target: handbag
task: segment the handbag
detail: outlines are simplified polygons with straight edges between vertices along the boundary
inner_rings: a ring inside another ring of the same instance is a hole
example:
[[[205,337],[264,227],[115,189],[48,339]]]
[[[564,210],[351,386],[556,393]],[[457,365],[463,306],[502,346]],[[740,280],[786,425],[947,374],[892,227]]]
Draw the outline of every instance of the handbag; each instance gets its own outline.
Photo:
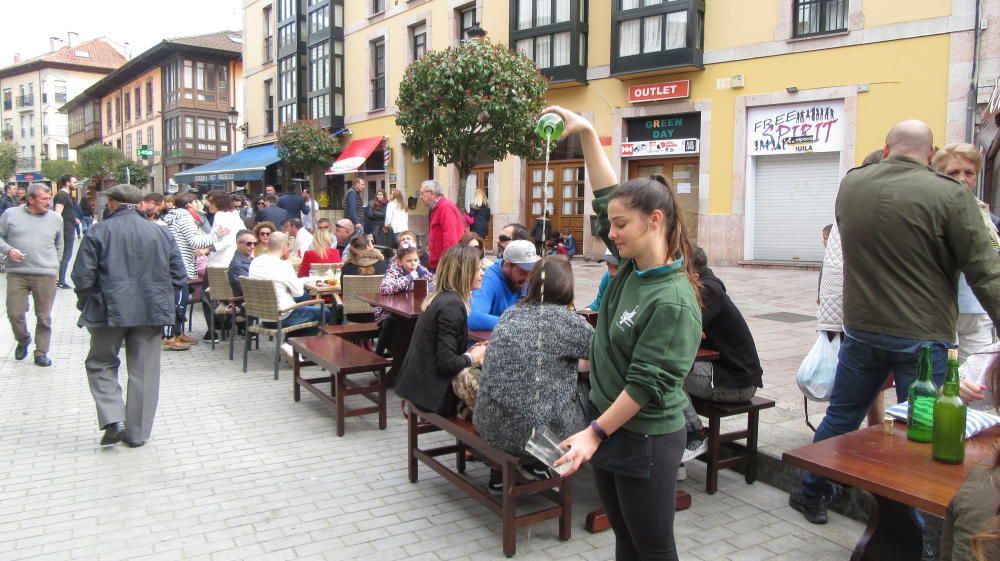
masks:
[[[452,389],[460,401],[457,412],[457,417],[464,419],[471,419],[476,405],[476,399],[480,383],[481,368],[475,366],[471,366],[464,369],[452,379]]]
[[[809,420],[808,401],[829,401],[835,381],[841,338],[840,336],[829,337],[826,332],[820,331],[816,342],[801,364],[796,375],[796,383],[804,395],[803,402],[805,417],[805,424],[815,433],[816,429]]]

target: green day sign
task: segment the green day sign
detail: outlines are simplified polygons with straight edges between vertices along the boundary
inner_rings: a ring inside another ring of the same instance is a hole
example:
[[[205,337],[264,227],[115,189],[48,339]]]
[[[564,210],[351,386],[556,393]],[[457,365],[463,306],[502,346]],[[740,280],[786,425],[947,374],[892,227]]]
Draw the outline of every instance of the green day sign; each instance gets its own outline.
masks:
[[[688,154],[697,154],[699,150],[700,127],[701,117],[699,113],[690,113],[686,114],[668,115],[630,119],[626,120],[626,137],[621,146],[621,156],[626,157]]]
[[[749,155],[791,154],[807,152],[837,152],[842,150],[845,132],[844,119],[844,100],[831,100],[797,104],[749,108],[747,114],[747,150]]]

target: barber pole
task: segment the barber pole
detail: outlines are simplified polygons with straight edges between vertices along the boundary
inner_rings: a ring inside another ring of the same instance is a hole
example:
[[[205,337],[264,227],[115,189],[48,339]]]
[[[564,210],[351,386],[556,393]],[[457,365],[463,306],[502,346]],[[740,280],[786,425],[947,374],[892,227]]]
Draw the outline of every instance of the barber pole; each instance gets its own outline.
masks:
[[[392,154],[391,149],[388,144],[388,138],[386,138],[383,145],[384,169],[387,170],[390,168],[392,160]]]

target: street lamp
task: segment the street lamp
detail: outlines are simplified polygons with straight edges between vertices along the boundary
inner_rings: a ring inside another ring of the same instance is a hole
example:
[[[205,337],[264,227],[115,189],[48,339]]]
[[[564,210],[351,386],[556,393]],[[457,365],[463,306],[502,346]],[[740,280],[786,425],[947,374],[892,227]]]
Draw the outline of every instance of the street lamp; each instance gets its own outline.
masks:
[[[248,122],[244,122],[241,126],[236,124],[239,114],[235,107],[231,107],[230,111],[228,111],[228,115],[230,119],[230,126],[234,132],[241,132],[244,134],[244,138],[248,136]]]

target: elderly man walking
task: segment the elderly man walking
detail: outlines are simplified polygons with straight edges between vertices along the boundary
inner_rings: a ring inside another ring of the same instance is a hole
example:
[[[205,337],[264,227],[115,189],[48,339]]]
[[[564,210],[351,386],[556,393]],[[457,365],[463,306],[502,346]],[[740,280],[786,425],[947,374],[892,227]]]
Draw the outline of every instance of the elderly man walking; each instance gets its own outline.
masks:
[[[162,328],[175,322],[177,312],[175,294],[185,286],[188,278],[182,257],[168,229],[146,219],[134,207],[143,197],[135,186],[120,184],[107,191],[109,216],[89,230],[81,245],[72,274],[81,314],[79,324],[88,328],[91,336],[90,350],[85,362],[90,388],[96,403],[99,425],[105,432],[100,445],[113,445],[123,440],[131,447],[142,446],[150,437],[158,399]],[[120,363],[119,350],[125,342],[128,373],[128,397],[124,403],[118,376]]]
[[[36,319],[34,363],[45,368],[53,363],[48,356],[51,334],[51,311],[56,291],[56,282],[64,247],[63,221],[59,214],[48,209],[52,197],[50,189],[42,184],[32,184],[27,191],[27,203],[22,206],[11,207],[0,215],[0,252],[7,257],[7,312],[17,344],[14,357],[19,360],[25,359],[31,338],[27,330],[26,316],[29,293],[33,298]]]
[[[420,198],[429,209],[430,213],[427,246],[428,244],[429,267],[432,271],[436,270],[438,262],[443,252],[459,241],[465,230],[465,223],[456,205],[444,196],[443,186],[436,180],[423,181],[420,187]]]
[[[957,310],[956,284],[960,270],[965,274],[974,294],[994,321],[1000,320],[1000,257],[995,254],[974,195],[960,183],[927,167],[933,151],[932,132],[925,123],[909,120],[895,126],[888,134],[880,163],[853,169],[843,179],[835,206],[844,257],[844,337],[830,403],[814,438],[814,443],[856,430],[884,384],[889,371],[894,371],[898,401],[905,401],[915,373],[919,350],[926,345],[932,348],[935,384],[942,385],[948,348],[954,347]],[[813,524],[827,523],[827,502],[834,492],[833,484],[816,474],[807,473],[800,489],[790,495],[789,504]]]

